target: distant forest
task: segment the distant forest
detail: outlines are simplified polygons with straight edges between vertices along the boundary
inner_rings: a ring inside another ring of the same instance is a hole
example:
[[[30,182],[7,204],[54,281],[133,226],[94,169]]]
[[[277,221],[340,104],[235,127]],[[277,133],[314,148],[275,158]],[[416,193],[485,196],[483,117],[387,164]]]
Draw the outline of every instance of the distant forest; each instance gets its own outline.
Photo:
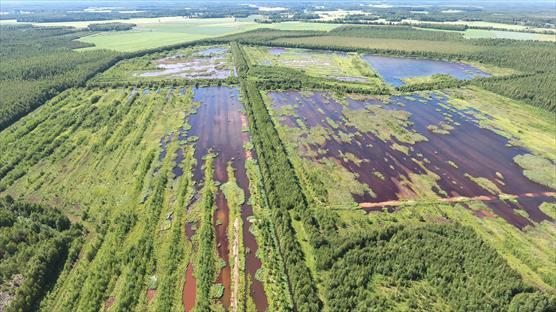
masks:
[[[21,22],[51,22],[94,21],[136,18],[152,18],[168,16],[184,16],[200,18],[217,18],[228,17],[243,18],[253,15],[263,16],[257,20],[265,23],[291,21],[315,21],[319,19],[318,11],[324,9],[316,8],[311,2],[298,2],[282,3],[281,6],[288,6],[286,11],[261,11],[255,6],[248,6],[230,2],[190,2],[187,9],[176,6],[163,6],[157,7],[126,4],[127,10],[100,11],[88,10],[73,10],[69,11],[62,8],[45,6],[37,10],[8,11],[0,19],[15,19]],[[556,24],[556,17],[552,14],[545,14],[550,7],[550,3],[523,9],[517,13],[514,8],[501,5],[493,6],[489,3],[481,7],[468,6],[464,7],[453,3],[452,8],[448,5],[423,7],[418,5],[396,6],[362,6],[349,2],[337,1],[327,3],[325,10],[330,11],[339,9],[356,11],[361,13],[347,15],[330,21],[337,23],[366,23],[384,19],[385,23],[394,23],[407,19],[425,22],[486,21],[485,22],[521,25],[533,27],[549,27],[554,28]],[[445,30],[456,30],[448,26]]]
[[[77,52],[72,49],[87,47],[91,45],[74,40],[80,37],[91,33],[64,27],[35,27],[28,25],[1,25],[0,30],[0,56],[2,60],[0,64],[0,97],[2,101],[0,108],[0,130],[6,127],[66,88],[84,84],[93,75],[109,67],[119,53],[103,50],[96,50],[84,52]]]

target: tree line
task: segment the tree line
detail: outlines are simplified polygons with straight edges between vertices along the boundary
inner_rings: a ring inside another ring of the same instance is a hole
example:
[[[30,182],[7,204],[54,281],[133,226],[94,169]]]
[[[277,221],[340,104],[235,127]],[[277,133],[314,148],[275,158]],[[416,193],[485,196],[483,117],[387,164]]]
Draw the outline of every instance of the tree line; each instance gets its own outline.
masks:
[[[495,250],[483,242],[472,229],[454,224],[427,224],[416,226],[392,225],[382,228],[371,227],[350,236],[343,237],[325,265],[331,271],[326,285],[329,308],[334,311],[367,311],[371,306],[374,311],[385,311],[394,309],[399,302],[388,298],[387,294],[382,292],[380,286],[373,286],[377,278],[385,277],[388,284],[400,289],[411,287],[416,282],[425,281],[444,302],[453,309],[459,311],[553,311],[556,307],[556,297],[541,293],[524,284],[520,275],[510,268]],[[416,300],[410,298],[409,308],[428,308],[417,306]]]
[[[217,269],[215,264],[217,259],[215,250],[216,250],[215,234],[212,220],[215,208],[215,197],[216,189],[213,179],[214,171],[213,163],[214,157],[210,155],[206,159],[205,163],[204,178],[204,185],[201,191],[201,205],[200,203],[201,215],[200,226],[196,234],[199,244],[194,270],[196,281],[196,311],[211,311],[213,301],[211,290],[217,276]]]
[[[135,28],[136,24],[130,23],[112,22],[114,23],[93,23],[88,25],[88,29],[92,31],[120,31],[131,30],[134,26]]]
[[[472,80],[473,83],[496,93],[540,107],[552,112],[556,112],[556,79],[554,79],[556,68],[553,61],[556,56],[556,43],[550,42],[539,42],[502,39],[480,39],[462,40],[446,37],[442,33],[423,30],[412,30],[399,26],[372,27],[368,26],[343,26],[329,32],[288,32],[262,29],[255,31],[229,36],[222,39],[236,40],[241,43],[247,44],[299,48],[317,49],[411,57],[476,62],[514,69],[520,73],[507,76]],[[402,49],[393,42],[391,48],[384,49],[362,48],[355,45],[358,37],[373,38],[389,38],[415,40],[415,50]],[[330,45],[312,41],[312,38],[331,35],[353,38],[354,45]],[[261,82],[261,87],[273,89],[275,85],[299,84],[301,77],[296,74],[287,76],[300,78],[291,80],[280,79],[273,83],[274,78]],[[442,41],[448,47],[447,52],[434,51],[427,48],[427,41]],[[277,68],[276,72],[260,73],[255,68],[253,72],[262,77],[271,77],[282,76],[285,70]],[[451,85],[442,80],[437,84],[430,84],[418,88],[443,88]],[[298,38],[294,44],[282,39]],[[459,43],[450,48],[452,42]],[[411,91],[406,87],[403,91]],[[465,50],[460,49],[462,45]]]
[[[285,268],[291,290],[294,308],[298,311],[317,311],[321,309],[322,305],[317,293],[316,284],[305,262],[305,256],[298,241],[291,222],[290,212],[299,212],[306,209],[306,203],[288,158],[261,96],[254,81],[248,79],[248,66],[241,66],[240,77],[241,90],[244,100],[253,135],[253,140],[259,160],[259,165],[262,176],[263,185],[269,201],[270,211],[278,242],[279,248],[285,264]],[[240,64],[248,64],[243,51],[238,46],[234,46],[233,51],[235,59],[241,59]]]
[[[436,41],[459,40],[464,40],[463,35],[460,33],[452,32],[432,31],[417,29],[411,26],[371,26],[373,27],[365,26],[341,26],[328,32],[326,35],[350,37],[375,38],[397,39],[412,40],[429,40]]]

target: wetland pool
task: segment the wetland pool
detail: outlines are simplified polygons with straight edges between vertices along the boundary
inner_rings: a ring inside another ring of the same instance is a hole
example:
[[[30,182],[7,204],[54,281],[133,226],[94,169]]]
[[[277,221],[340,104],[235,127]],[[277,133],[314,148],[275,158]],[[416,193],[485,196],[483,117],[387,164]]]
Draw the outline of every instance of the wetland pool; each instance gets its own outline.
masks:
[[[361,57],[373,68],[380,74],[385,81],[395,87],[399,87],[405,84],[403,79],[416,77],[431,76],[437,74],[446,74],[451,76],[460,80],[465,80],[480,77],[488,77],[488,74],[470,65],[464,63],[435,60],[421,59],[402,57],[395,57],[372,55],[366,55]]]
[[[509,145],[508,139],[489,129],[480,127],[473,112],[466,110],[459,110],[449,104],[449,96],[439,92],[377,98],[356,99],[348,98],[340,101],[326,92],[304,93],[293,91],[281,92],[269,92],[268,97],[280,124],[291,136],[285,139],[298,150],[302,158],[318,164],[334,162],[349,171],[358,182],[369,187],[370,191],[351,194],[357,203],[384,203],[392,201],[485,196],[536,194],[541,197],[555,190],[534,182],[525,177],[522,169],[513,160],[514,156],[530,153],[526,148]],[[518,200],[518,205],[496,202],[489,205],[498,215],[520,228],[530,224],[530,220],[537,222],[550,218],[539,209],[540,202],[531,200]],[[515,213],[515,209],[521,209],[528,213],[528,219]]]

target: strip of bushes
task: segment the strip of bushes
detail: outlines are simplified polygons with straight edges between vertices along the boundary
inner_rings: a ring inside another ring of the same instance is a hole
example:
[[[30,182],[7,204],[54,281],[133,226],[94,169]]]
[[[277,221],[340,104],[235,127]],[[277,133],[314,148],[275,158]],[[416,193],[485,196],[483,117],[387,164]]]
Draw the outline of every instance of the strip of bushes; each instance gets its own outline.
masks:
[[[212,221],[215,208],[215,197],[216,187],[213,180],[213,163],[214,157],[209,154],[205,161],[204,180],[204,186],[201,191],[201,215],[200,226],[195,235],[199,245],[196,257],[195,269],[196,287],[196,311],[211,311],[212,307],[212,295],[211,291],[216,277],[217,272],[215,263],[217,259],[215,252],[216,248],[214,227]]]
[[[261,170],[263,184],[267,195],[278,242],[285,265],[293,300],[294,308],[299,311],[317,311],[321,309],[322,303],[319,298],[315,282],[306,264],[304,255],[291,223],[290,212],[299,213],[307,209],[306,202],[298,183],[291,165],[261,96],[254,81],[243,78],[247,76],[246,67],[240,72],[241,82],[241,89],[253,135],[253,140],[259,160],[259,166]],[[243,58],[243,63],[248,64],[241,49],[234,49],[236,59]]]

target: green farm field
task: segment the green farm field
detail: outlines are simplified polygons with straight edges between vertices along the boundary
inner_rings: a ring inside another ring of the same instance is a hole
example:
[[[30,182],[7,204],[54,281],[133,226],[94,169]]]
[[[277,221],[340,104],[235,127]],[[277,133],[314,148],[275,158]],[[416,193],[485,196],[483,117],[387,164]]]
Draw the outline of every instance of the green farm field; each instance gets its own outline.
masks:
[[[521,40],[527,40],[550,41],[556,41],[556,34],[545,34],[524,32],[520,32],[499,30],[470,29],[469,29],[464,32],[464,37],[469,39],[486,38],[508,39]]]
[[[467,29],[464,31],[452,30],[448,30],[429,28],[419,28],[417,24],[417,28],[430,31],[448,32],[457,33],[461,33],[465,39],[479,39],[483,38],[496,39],[528,40],[543,41],[556,41],[556,34],[550,34],[530,32],[516,31],[518,30],[513,31],[501,29]]]
[[[96,47],[85,48],[81,50],[100,49],[106,49],[127,52],[136,51],[155,48],[163,46],[187,42],[202,39],[215,37],[257,29],[258,28],[269,28],[283,30],[322,30],[326,31],[339,26],[334,24],[326,24],[295,22],[271,24],[259,24],[249,20],[243,21],[239,19],[227,18],[201,19],[185,19],[181,17],[173,17],[171,18],[126,20],[127,23],[135,23],[138,25],[133,30],[120,32],[108,32],[92,35],[78,39],[83,42],[94,44]],[[81,22],[77,24],[69,23],[62,23],[63,26],[85,27],[84,23]]]
[[[490,22],[480,21],[462,21],[464,20],[456,21],[451,21],[441,22],[429,21],[423,22],[425,21],[411,20],[407,19],[402,21],[404,23],[413,24],[417,25],[421,23],[432,24],[460,25],[464,25],[472,27],[486,27],[491,28],[497,30],[522,31],[539,32],[550,31],[554,31],[553,29],[549,28],[531,27],[517,24],[501,23]]]

